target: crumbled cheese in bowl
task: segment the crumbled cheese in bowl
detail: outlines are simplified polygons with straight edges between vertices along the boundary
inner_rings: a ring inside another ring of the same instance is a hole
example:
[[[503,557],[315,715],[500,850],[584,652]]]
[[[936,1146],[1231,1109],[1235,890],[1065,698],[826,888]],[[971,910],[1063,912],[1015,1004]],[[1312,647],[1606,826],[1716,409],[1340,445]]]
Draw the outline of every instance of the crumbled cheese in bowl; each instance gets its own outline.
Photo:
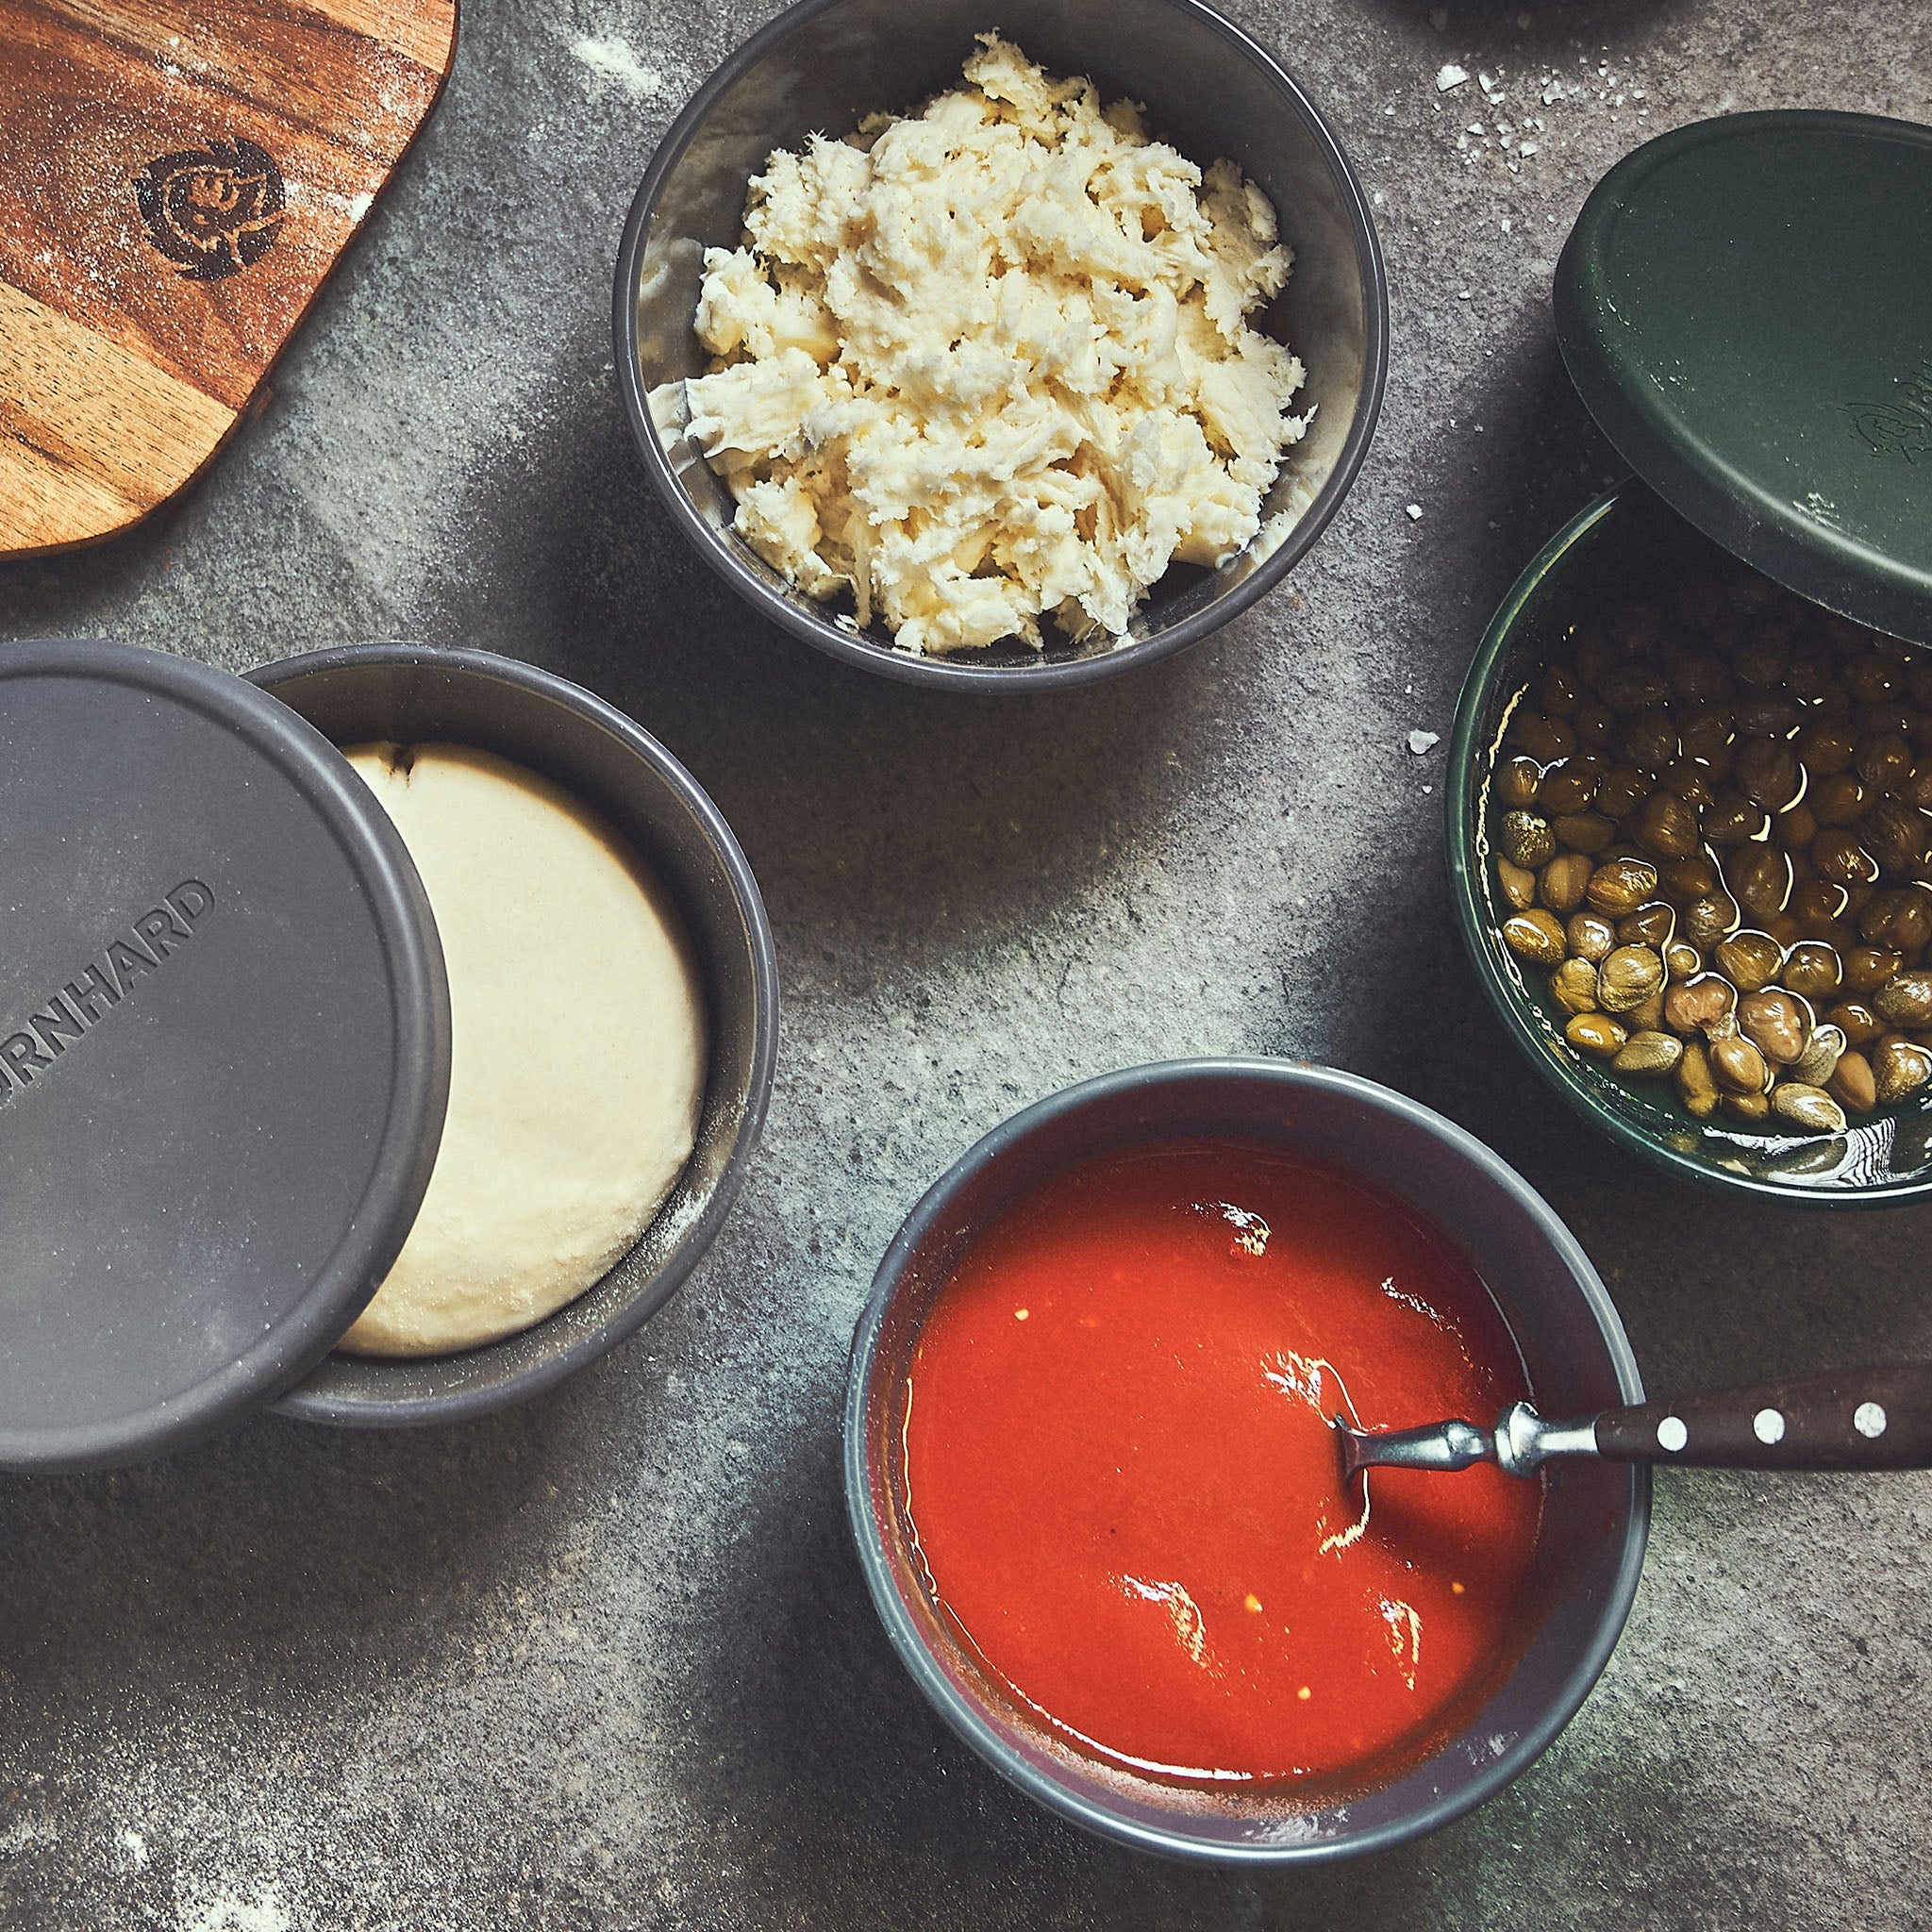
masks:
[[[811,598],[851,597],[860,626],[881,618],[900,650],[943,656],[1018,638],[1039,649],[1044,614],[1075,638],[1124,637],[1135,608],[1174,561],[1217,567],[1254,540],[1283,455],[1308,422],[1288,410],[1305,375],[1297,358],[1244,321],[1281,290],[1291,265],[1269,201],[1226,160],[1203,170],[1147,135],[1136,106],[1103,103],[1090,81],[1051,79],[1011,44],[989,33],[964,66],[967,84],[904,118],[875,117],[846,141],[812,136],[801,153],[778,150],[750,185],[743,247],[708,250],[695,328],[718,364],[684,386],[690,435],[733,492],[740,536]]]

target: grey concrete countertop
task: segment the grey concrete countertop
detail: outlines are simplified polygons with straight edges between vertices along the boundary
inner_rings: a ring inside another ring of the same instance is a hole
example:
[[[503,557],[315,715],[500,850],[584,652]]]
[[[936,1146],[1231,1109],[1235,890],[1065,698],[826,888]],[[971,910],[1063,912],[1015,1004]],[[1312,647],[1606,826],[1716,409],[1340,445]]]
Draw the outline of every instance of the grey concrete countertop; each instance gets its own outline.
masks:
[[[470,0],[453,77],[436,118],[277,373],[273,398],[176,510],[97,551],[0,566],[0,634],[114,634],[235,668],[328,642],[395,636],[486,646],[564,672],[627,709],[687,760],[738,830],[768,894],[782,958],[786,1036],[765,1147],[730,1224],[681,1296],[641,1338],[559,1392],[492,1421],[425,1434],[355,1437],[259,1417],[174,1460],[107,1478],[0,1482],[0,1926],[65,1932],[817,1927],[1907,1927],[1932,1924],[1932,1481],[1665,1474],[1631,1627],[1598,1690],[1543,1760],[1489,1807],[1413,1849],[1308,1876],[1206,1875],[1092,1843],[1012,1793],[945,1733],[894,1660],[867,1604],[843,1522],[836,1453],[846,1346],[876,1257],[917,1194],[967,1143],[1023,1102],[1096,1070],[1197,1051],[1288,1054],[1352,1068],[1424,1099],[1493,1143],[1568,1217],[1609,1282],[1656,1390],[1932,1350],[1932,1208],[1826,1217],[1710,1197],[1640,1169],[1557,1108],[1485,1008],[1452,932],[1441,856],[1443,751],[1409,754],[1411,728],[1446,733],[1462,668],[1521,564],[1618,468],[1564,380],[1548,313],[1553,258],[1591,183],[1649,134],[1727,108],[1819,104],[1932,121],[1932,14],[1904,0],[1228,1],[1332,115],[1373,195],[1393,288],[1393,361],[1379,437],[1342,512],[1283,589],[1197,649],[1109,686],[1000,704],[909,690],[837,666],[752,618],[690,553],[647,492],[610,370],[608,277],[631,192],[668,120],[770,0]],[[1449,60],[1501,86],[1501,108],[1434,85]],[[1497,118],[1539,151],[1505,158]]]

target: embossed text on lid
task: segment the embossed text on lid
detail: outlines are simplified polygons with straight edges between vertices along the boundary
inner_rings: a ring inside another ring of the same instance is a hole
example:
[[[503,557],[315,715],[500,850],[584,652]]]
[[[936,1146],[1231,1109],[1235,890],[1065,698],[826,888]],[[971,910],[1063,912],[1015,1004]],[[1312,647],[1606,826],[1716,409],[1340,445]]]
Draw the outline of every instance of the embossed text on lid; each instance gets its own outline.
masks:
[[[447,993],[432,921],[406,849],[345,760],[305,722],[240,679],[159,653],[69,641],[0,646],[0,1193],[17,1239],[0,1282],[0,1469],[106,1467],[173,1446],[275,1394],[324,1356],[363,1306],[408,1231],[433,1160],[447,1085]]]

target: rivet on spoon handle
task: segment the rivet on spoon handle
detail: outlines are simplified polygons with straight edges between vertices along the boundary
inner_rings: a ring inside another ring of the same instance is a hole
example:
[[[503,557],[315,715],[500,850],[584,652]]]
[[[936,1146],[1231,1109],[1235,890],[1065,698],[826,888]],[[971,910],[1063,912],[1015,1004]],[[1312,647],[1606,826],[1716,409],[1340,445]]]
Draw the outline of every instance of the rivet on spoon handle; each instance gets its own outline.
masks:
[[[1932,1364],[1921,1363],[1832,1372],[1603,1412],[1575,1422],[1546,1422],[1525,1402],[1505,1409],[1491,1431],[1459,1419],[1402,1431],[1363,1432],[1336,1420],[1345,1479],[1372,1465],[1450,1472],[1489,1460],[1514,1475],[1528,1476],[1552,1456],[1596,1456],[1614,1460],[1738,1468],[1848,1471],[1932,1467]]]
[[[1719,1467],[1808,1470],[1879,1470],[1932,1467],[1932,1364],[1918,1363],[1834,1372],[1603,1412],[1595,1420],[1598,1453],[1618,1460]]]

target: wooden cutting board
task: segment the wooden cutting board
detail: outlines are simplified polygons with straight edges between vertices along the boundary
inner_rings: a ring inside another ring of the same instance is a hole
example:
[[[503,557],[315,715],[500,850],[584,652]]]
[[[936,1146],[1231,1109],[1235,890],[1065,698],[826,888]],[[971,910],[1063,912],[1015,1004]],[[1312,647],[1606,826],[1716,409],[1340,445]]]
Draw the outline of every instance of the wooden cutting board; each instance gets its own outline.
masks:
[[[89,543],[134,524],[182,489],[209,460],[235,425],[434,106],[455,53],[455,0],[0,0],[0,554]]]

